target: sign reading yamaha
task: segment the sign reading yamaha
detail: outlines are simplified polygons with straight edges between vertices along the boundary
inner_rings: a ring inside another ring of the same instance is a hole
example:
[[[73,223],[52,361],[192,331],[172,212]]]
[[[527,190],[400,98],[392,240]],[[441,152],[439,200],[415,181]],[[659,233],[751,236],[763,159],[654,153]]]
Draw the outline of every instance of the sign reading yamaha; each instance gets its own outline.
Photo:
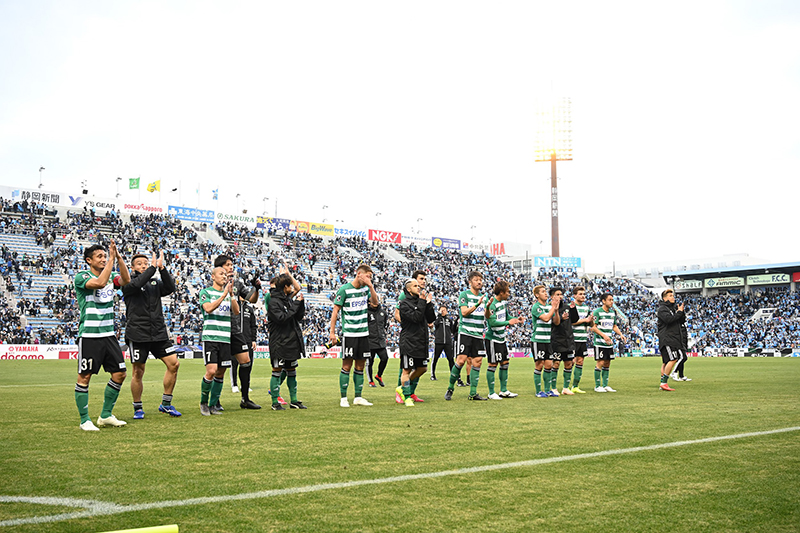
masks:
[[[170,205],[168,208],[168,214],[174,216],[183,221],[195,222],[214,223],[215,218],[214,217],[215,212],[212,210],[207,210],[174,206]]]
[[[709,278],[704,281],[704,286],[707,288],[718,288],[739,287],[744,286],[744,278],[740,277],[725,277],[721,278]]]
[[[581,258],[577,257],[548,257],[536,256],[534,259],[534,267],[548,267],[571,268],[581,268],[582,264]]]
[[[436,237],[432,237],[431,244],[432,248],[440,248],[457,250],[461,250],[461,241],[457,239],[452,239]]]
[[[759,285],[782,284],[787,284],[791,282],[791,278],[789,274],[782,274],[751,275],[747,277],[747,285]]]

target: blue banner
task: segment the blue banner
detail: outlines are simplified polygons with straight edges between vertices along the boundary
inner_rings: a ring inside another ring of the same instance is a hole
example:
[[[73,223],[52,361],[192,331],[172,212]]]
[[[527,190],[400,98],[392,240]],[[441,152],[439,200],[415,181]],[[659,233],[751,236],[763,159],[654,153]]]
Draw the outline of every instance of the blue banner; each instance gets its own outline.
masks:
[[[544,257],[538,256],[534,258],[534,267],[548,267],[571,268],[581,268],[581,258],[577,257]]]
[[[174,206],[170,205],[168,208],[168,214],[174,216],[182,221],[197,222],[202,222],[212,224],[216,221],[214,217],[215,213],[213,210],[207,210]]]
[[[432,237],[431,244],[433,248],[441,248],[459,250],[461,249],[461,241],[457,239],[452,239],[436,237]]]
[[[290,220],[288,219],[258,216],[256,218],[256,226],[257,228],[270,230],[275,232],[283,230],[288,231],[290,226]]]

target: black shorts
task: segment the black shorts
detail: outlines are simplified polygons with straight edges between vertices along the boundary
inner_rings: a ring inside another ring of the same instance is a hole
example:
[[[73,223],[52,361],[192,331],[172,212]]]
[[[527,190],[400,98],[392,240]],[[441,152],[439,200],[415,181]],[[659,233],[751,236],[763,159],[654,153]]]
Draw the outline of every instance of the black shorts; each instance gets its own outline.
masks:
[[[615,357],[613,348],[606,347],[594,346],[594,357],[595,361],[600,360],[607,360],[609,361],[614,359]]]
[[[553,357],[553,361],[560,361],[564,362],[573,360],[575,356],[575,352],[569,351],[571,352],[554,352]]]
[[[465,355],[469,358],[481,358],[486,356],[486,348],[484,343],[484,339],[471,336],[459,333],[457,341],[457,355]]]
[[[588,346],[586,342],[575,342],[575,357],[589,357],[589,350]]]
[[[366,336],[362,337],[343,337],[341,347],[341,359],[347,359],[362,360],[371,358],[371,351],[369,347],[369,338]]]
[[[532,342],[532,353],[535,361],[546,360],[553,360],[553,352],[551,343],[546,343]]]
[[[107,373],[114,373],[126,371],[126,366],[123,353],[115,336],[114,335],[96,338],[92,337],[87,338],[83,337],[78,339],[78,374],[98,374],[101,366]]]
[[[235,355],[240,353],[249,352],[250,345],[242,334],[233,334],[232,332],[230,346],[231,354]]]
[[[662,363],[666,364],[672,361],[676,361],[680,359],[683,355],[683,350],[669,347],[661,347],[660,351],[662,359]]]
[[[288,370],[297,368],[299,363],[299,359],[281,359],[277,357],[270,357],[270,360],[272,368],[280,368]]]
[[[156,358],[160,359],[175,354],[176,347],[168,340],[167,341],[145,342],[141,342],[127,341],[129,357],[132,363],[137,364],[143,364],[147,362],[148,354],[152,354]]]
[[[215,364],[222,367],[231,367],[231,347],[230,343],[217,342],[213,341],[202,341],[204,365]]]
[[[488,356],[488,363],[491,365],[499,364],[504,362],[508,362],[509,358],[509,351],[505,342],[498,342],[487,339],[485,343]]]
[[[427,367],[428,362],[428,358],[417,358],[401,355],[401,368],[404,370],[411,370],[419,368]]]

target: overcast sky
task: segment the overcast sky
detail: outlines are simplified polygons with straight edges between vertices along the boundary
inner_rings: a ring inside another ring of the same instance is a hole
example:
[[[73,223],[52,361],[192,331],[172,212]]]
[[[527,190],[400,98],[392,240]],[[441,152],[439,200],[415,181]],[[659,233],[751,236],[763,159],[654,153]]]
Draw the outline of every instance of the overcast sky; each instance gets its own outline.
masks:
[[[374,228],[469,240],[531,242],[534,253],[550,251],[549,164],[533,162],[536,104],[554,95],[572,98],[574,161],[559,164],[561,255],[582,256],[590,272],[628,263],[745,253],[774,261],[800,260],[796,244],[800,172],[800,2],[720,2],[346,1],[265,2],[223,1],[0,1],[0,185],[36,187],[41,165],[45,190],[76,191],[85,179],[92,194],[113,198],[119,175],[124,199],[137,199],[125,189],[128,178],[141,176],[142,185],[161,178],[163,190],[180,186],[182,204],[199,206],[233,212],[238,192],[250,214],[274,211],[276,197],[279,217],[330,222],[353,229]],[[220,188],[219,206],[211,200],[211,188]]]

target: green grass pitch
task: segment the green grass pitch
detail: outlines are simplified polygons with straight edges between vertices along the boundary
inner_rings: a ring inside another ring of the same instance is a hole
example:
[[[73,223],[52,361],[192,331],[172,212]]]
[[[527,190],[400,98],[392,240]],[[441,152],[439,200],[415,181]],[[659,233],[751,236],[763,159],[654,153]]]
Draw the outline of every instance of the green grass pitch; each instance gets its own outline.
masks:
[[[385,375],[387,387],[363,390],[373,407],[339,408],[337,360],[302,360],[298,373],[299,397],[310,409],[275,412],[268,409],[268,362],[255,361],[252,398],[266,407],[260,411],[242,411],[227,382],[221,400],[227,411],[221,416],[201,417],[198,408],[202,363],[197,360],[182,361],[173,403],[184,415],[176,420],[157,412],[164,366],[151,359],[145,377],[145,420],[133,421],[128,378],[114,412],[129,425],[90,433],[81,432],[73,394],[76,366],[74,361],[0,361],[0,472],[3,480],[0,496],[55,497],[92,500],[127,505],[220,496],[441,471],[763,431],[800,426],[800,359],[701,358],[689,360],[685,370],[694,381],[674,384],[675,393],[658,391],[659,360],[654,358],[618,359],[611,366],[610,383],[618,393],[594,394],[592,362],[587,359],[580,396],[543,399],[533,397],[532,360],[513,360],[508,387],[521,396],[501,401],[468,402],[466,388],[457,388],[453,402],[444,402],[446,361],[439,363],[440,381],[423,376],[417,394],[428,401],[411,409],[393,402],[398,360],[391,360]],[[140,510],[40,524],[3,526],[0,531],[96,532],[177,523],[182,533],[271,531],[412,532],[601,531],[800,532],[800,431],[796,431],[496,470],[249,499]],[[0,502],[0,521],[80,511],[65,506]],[[94,376],[90,389],[90,416],[97,419],[108,374]],[[478,392],[486,393],[484,370]]]

